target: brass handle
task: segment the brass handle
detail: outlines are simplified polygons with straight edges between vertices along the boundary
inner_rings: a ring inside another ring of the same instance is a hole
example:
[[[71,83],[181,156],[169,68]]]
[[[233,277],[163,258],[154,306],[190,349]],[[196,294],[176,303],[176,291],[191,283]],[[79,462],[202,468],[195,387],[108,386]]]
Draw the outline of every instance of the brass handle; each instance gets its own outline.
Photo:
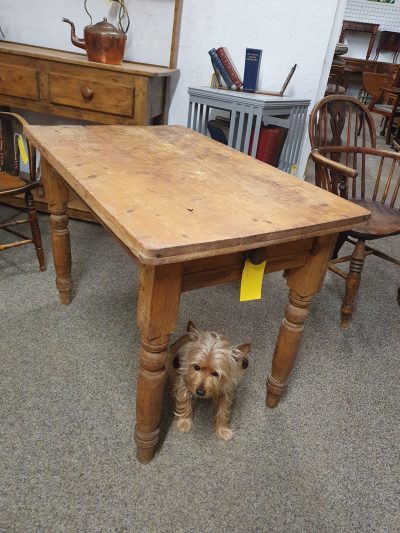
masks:
[[[83,87],[81,92],[82,96],[85,100],[89,101],[93,99],[94,93],[93,89],[92,89],[88,87]]]

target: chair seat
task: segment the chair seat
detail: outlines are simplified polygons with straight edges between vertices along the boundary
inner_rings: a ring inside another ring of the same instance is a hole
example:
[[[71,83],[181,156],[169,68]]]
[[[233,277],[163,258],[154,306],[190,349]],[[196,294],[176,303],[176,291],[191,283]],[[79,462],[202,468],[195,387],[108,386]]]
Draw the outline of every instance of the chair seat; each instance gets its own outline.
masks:
[[[22,193],[26,190],[34,188],[39,184],[35,183],[32,183],[21,178],[8,173],[0,172],[0,194],[6,194],[8,190],[13,191],[20,189]]]
[[[16,176],[6,173],[2,172],[1,174],[0,172],[0,191],[4,191],[9,189],[13,189],[25,186],[26,182],[22,179]]]
[[[369,220],[354,227],[349,234],[355,238],[368,240],[377,239],[382,237],[400,234],[400,211],[379,202],[365,199],[355,198],[350,200],[359,206],[363,207],[371,212],[371,216]]]
[[[340,94],[344,94],[346,91],[345,87],[338,85],[332,84],[328,84],[326,88],[325,95],[325,96],[330,95]]]
[[[391,114],[393,110],[393,106],[389,105],[379,104],[378,105],[374,105],[373,109],[370,110],[373,112],[390,115]],[[395,116],[399,116],[400,114],[400,110],[396,110],[395,115]]]

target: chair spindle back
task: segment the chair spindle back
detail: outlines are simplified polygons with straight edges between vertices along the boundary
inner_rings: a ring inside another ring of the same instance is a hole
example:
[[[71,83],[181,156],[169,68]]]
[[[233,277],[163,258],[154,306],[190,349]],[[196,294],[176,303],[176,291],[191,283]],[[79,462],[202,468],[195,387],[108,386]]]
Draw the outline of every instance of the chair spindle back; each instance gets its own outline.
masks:
[[[376,132],[374,123],[368,108],[357,99],[346,95],[332,95],[324,98],[318,103],[314,107],[310,115],[309,128],[309,136],[312,149],[324,146],[360,146],[376,148]]]
[[[8,168],[12,167],[12,173],[16,176],[20,176],[20,151],[18,141],[18,135],[22,132],[23,126],[23,119],[15,114],[6,112],[0,112],[0,172],[6,172],[6,165]],[[32,182],[36,181],[36,150],[27,140],[26,142],[27,151],[29,162],[29,181]],[[12,158],[6,156],[7,152],[12,150]],[[6,133],[11,132],[10,137]]]

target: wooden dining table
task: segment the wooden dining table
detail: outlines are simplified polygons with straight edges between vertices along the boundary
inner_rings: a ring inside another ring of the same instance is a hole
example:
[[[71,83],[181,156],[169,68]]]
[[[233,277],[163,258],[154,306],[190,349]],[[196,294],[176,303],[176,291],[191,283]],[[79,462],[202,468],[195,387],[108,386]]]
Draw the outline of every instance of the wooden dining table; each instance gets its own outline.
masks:
[[[166,361],[170,335],[175,331],[181,292],[241,279],[244,263],[247,258],[256,263],[266,260],[265,273],[286,269],[289,299],[277,339],[271,371],[267,379],[266,405],[274,408],[287,388],[289,375],[296,356],[312,297],[321,288],[337,234],[370,217],[367,210],[184,127],[178,126],[40,126],[26,125],[23,132],[41,154],[42,177],[49,204],[56,283],[62,304],[70,304],[72,284],[70,240],[67,211],[69,190],[73,190],[86,204],[100,222],[126,249],[138,263],[140,282],[137,310],[137,323],[141,333],[140,368],[137,382],[135,439],[138,461],[147,462],[152,459],[159,437],[159,427],[166,375]]]

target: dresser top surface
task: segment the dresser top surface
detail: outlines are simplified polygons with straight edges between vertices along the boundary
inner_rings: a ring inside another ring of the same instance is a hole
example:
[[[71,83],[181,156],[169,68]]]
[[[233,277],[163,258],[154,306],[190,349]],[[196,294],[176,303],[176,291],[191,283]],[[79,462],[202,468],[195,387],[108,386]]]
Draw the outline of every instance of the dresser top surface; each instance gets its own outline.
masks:
[[[120,65],[111,65],[90,61],[88,60],[86,55],[77,53],[42,47],[6,41],[0,41],[0,54],[5,53],[17,56],[21,56],[33,58],[78,65],[96,69],[100,69],[140,75],[148,77],[167,77],[172,75],[178,71],[178,70],[160,66],[125,61]]]

